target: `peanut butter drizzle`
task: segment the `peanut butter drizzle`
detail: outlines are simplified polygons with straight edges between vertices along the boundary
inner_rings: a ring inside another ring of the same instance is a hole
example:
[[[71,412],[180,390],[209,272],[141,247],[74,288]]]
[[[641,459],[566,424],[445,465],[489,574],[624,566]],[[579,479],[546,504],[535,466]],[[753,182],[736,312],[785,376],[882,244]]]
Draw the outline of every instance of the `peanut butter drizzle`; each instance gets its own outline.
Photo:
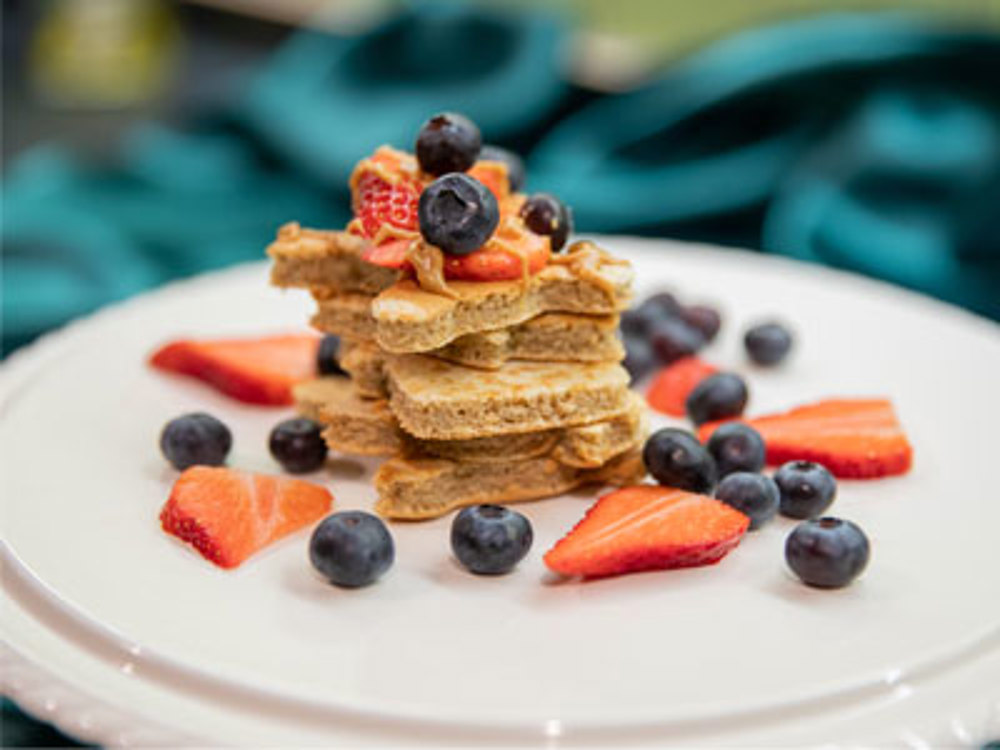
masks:
[[[454,299],[459,296],[447,285],[444,275],[444,255],[440,249],[419,239],[413,239],[407,250],[406,257],[415,271],[418,284],[424,290]]]
[[[579,241],[571,245],[565,255],[553,255],[549,262],[553,264],[567,266],[572,273],[579,278],[590,282],[610,294],[615,293],[614,285],[603,275],[599,271],[601,265],[629,265],[628,261],[616,258],[602,250],[589,241]]]
[[[517,233],[517,228],[514,223],[520,220],[512,215],[508,215],[504,220],[504,222],[487,244],[499,249],[512,255],[520,260],[522,269],[521,282],[522,288],[526,288],[530,282],[530,260],[528,255],[523,249],[501,237],[505,229],[513,233]]]
[[[372,239],[373,244],[378,245],[389,239],[394,240],[402,239],[413,240],[417,239],[421,236],[417,231],[400,228],[390,224],[382,224]]]

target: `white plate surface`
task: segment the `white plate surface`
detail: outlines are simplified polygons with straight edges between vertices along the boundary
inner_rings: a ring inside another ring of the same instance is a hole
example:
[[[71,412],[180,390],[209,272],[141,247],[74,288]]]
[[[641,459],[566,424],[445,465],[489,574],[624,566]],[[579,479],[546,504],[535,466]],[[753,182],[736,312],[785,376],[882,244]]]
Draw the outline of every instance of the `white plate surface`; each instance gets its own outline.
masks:
[[[219,570],[161,532],[156,517],[174,478],[155,447],[161,425],[182,411],[207,410],[227,421],[235,436],[232,466],[277,472],[265,446],[268,431],[287,411],[240,406],[197,383],[152,372],[144,360],[155,344],[178,337],[303,330],[309,313],[307,294],[269,290],[264,265],[249,266],[175,285],[101,313],[17,355],[3,369],[2,437],[5,636],[10,660],[44,666],[46,677],[23,678],[36,696],[67,690],[117,714],[75,729],[109,742],[129,742],[127,729],[158,727],[204,741],[298,744],[334,741],[422,744],[458,741],[716,743],[848,741],[932,736],[970,742],[1000,728],[1000,512],[996,484],[1000,335],[997,326],[889,286],[772,258],[674,243],[607,238],[608,248],[635,261],[640,295],[668,285],[688,300],[720,304],[727,324],[705,358],[748,375],[752,414],[837,395],[890,395],[915,446],[915,469],[904,478],[842,483],[832,513],[858,521],[873,541],[872,563],[862,579],[844,591],[815,591],[798,584],[783,567],[783,540],[794,524],[782,519],[751,535],[718,566],[581,583],[556,581],[546,574],[540,555],[583,515],[596,490],[520,506],[535,526],[536,544],[526,561],[509,577],[477,578],[459,570],[448,553],[449,518],[418,524],[393,524],[397,564],[379,584],[361,591],[340,591],[313,576],[307,561],[308,532],[298,533],[230,572]],[[774,316],[787,320],[797,332],[797,348],[788,365],[769,372],[745,365],[739,331],[750,321]],[[338,509],[372,507],[372,462],[338,457],[312,478],[332,488]],[[72,725],[55,704],[49,717]]]

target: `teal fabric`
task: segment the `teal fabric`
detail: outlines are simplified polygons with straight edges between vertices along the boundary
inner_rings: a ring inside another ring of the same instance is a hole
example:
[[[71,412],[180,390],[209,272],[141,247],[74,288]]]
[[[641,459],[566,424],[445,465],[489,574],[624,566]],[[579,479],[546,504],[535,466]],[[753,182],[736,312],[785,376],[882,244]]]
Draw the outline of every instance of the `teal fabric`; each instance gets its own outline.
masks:
[[[348,219],[346,179],[356,159],[382,142],[408,147],[422,119],[440,109],[461,110],[481,124],[488,140],[517,148],[529,158],[529,189],[552,189],[574,207],[579,229],[679,237],[749,247],[855,270],[936,295],[1000,320],[1000,39],[983,33],[947,28],[907,15],[822,15],[747,31],[690,55],[639,91],[602,97],[576,90],[560,76],[565,27],[551,15],[520,16],[450,4],[418,4],[361,38],[349,39],[302,31],[266,63],[247,89],[181,130],[150,122],[128,134],[113,164],[87,165],[55,143],[23,153],[3,179],[3,352],[99,306],[178,277],[261,256],[279,224],[294,219],[313,226],[335,227]],[[4,722],[18,721],[5,707]]]

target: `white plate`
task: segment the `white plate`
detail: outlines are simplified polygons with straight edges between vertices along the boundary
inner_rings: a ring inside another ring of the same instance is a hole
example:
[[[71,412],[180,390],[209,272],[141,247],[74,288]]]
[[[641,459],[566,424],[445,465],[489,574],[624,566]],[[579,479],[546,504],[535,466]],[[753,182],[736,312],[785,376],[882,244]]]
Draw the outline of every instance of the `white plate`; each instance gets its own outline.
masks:
[[[286,411],[239,406],[198,383],[152,372],[143,361],[154,345],[171,338],[302,329],[309,313],[307,295],[268,289],[264,265],[252,265],[167,287],[63,330],[13,358],[3,369],[2,423],[4,579],[7,690],[70,730],[106,742],[146,742],[150,737],[261,744],[437,744],[454,742],[755,744],[905,740],[909,736],[957,742],[1000,732],[1000,506],[996,490],[1000,334],[994,324],[884,285],[778,259],[673,243],[607,238],[607,247],[635,261],[640,295],[669,284],[687,299],[720,303],[725,315],[724,335],[704,356],[749,375],[754,414],[834,395],[891,395],[915,446],[916,466],[906,478],[842,483],[832,512],[859,522],[873,541],[873,558],[864,578],[843,591],[816,591],[798,584],[783,567],[783,541],[793,523],[781,519],[751,535],[718,566],[581,583],[555,581],[545,574],[540,555],[582,515],[596,490],[521,506],[536,528],[535,548],[514,574],[494,579],[468,576],[449,559],[448,519],[393,526],[397,564],[379,584],[360,591],[337,590],[314,577],[307,562],[307,532],[297,533],[229,573],[216,568],[160,532],[156,517],[175,475],[158,455],[156,440],[164,421],[186,410],[211,410],[235,432],[234,466],[276,472],[265,446],[268,430]],[[775,314],[793,323],[799,343],[789,364],[770,372],[745,367],[738,334],[747,321]],[[372,506],[371,462],[339,459],[313,478],[330,484],[339,509]]]

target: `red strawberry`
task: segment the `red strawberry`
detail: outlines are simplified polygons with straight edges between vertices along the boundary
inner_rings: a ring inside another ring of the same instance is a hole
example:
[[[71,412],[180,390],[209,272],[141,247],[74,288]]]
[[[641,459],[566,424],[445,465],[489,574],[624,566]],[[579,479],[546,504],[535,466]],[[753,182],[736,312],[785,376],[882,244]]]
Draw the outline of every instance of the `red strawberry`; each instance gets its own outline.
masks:
[[[467,174],[476,179],[492,191],[497,199],[501,203],[510,196],[510,184],[506,165],[500,162],[486,160],[477,162],[468,170]]]
[[[661,486],[642,485],[623,488],[602,497],[589,509],[583,519],[544,556],[545,565],[557,573],[590,577],[607,576],[645,570],[690,567],[716,563],[737,545],[749,526],[749,517],[710,497]]]
[[[160,513],[160,519],[163,530],[194,546],[203,557],[223,568],[233,568],[270,543],[322,518],[330,509],[333,498],[326,488],[300,480],[238,471],[226,468],[195,466],[184,471],[175,483],[170,496]]]
[[[311,333],[262,338],[211,340],[183,340],[170,343],[157,350],[150,359],[150,364],[158,369],[190,376],[200,379],[235,399],[248,403],[267,405],[289,405],[293,403],[291,386],[316,374],[316,360],[319,338]]]
[[[691,391],[705,378],[718,372],[717,368],[693,356],[689,356],[677,360],[661,370],[655,377],[647,392],[647,401],[652,408],[660,412],[677,417],[684,417],[686,413],[686,400]]]
[[[361,175],[357,185],[355,213],[360,221],[365,237],[374,238],[384,223],[402,230],[419,231],[419,225],[417,212],[419,197],[418,187],[409,181],[401,180],[391,184],[373,172],[367,172]]]
[[[836,476],[843,478],[875,478],[907,472],[912,465],[912,448],[897,418],[890,401],[886,399],[831,399],[793,409],[785,413],[744,420],[761,434],[767,446],[767,460],[769,464],[778,465],[790,460],[807,460],[821,463]],[[700,428],[699,437],[704,442],[721,423],[707,423]]]

